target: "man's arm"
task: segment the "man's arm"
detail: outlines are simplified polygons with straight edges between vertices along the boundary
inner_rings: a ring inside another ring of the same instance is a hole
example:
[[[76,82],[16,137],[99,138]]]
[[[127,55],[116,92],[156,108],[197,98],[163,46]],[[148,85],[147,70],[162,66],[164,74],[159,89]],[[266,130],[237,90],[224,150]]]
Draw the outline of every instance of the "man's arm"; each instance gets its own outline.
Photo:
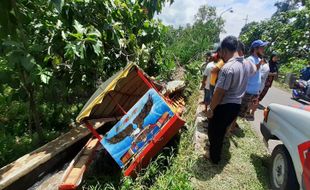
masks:
[[[215,90],[214,94],[212,98],[211,103],[207,110],[207,118],[212,118],[213,116],[213,111],[221,102],[225,95],[226,91],[227,90],[217,87]]]
[[[205,83],[207,79],[207,76],[205,75],[203,75],[202,83],[201,84],[201,89],[200,87],[201,91],[205,86]]]
[[[201,89],[200,87],[201,90],[204,89],[206,80],[207,80],[208,74],[208,68],[209,70],[208,66],[208,64],[203,72],[203,78],[201,82]]]
[[[249,57],[246,59],[250,64],[251,64],[255,66],[255,73],[253,75],[258,71],[259,71],[259,70],[261,66],[262,63],[263,65],[263,60],[262,58],[258,64],[255,64],[253,58]]]
[[[267,64],[265,60],[266,59],[261,59],[259,63],[257,64],[256,65],[258,71],[263,64]]]
[[[226,91],[228,91],[231,86],[231,84],[233,77],[233,71],[228,68],[229,69],[225,68],[227,69],[223,69],[219,76],[216,88],[213,96],[211,102],[210,106],[208,108],[207,112],[207,116],[208,118],[212,118],[213,116],[213,111],[222,101],[226,93]]]
[[[275,72],[273,73],[269,73],[268,76],[277,76],[277,73]]]
[[[212,98],[212,100],[210,106],[211,110],[213,110],[220,104],[224,97],[226,92],[224,89],[217,87],[215,90],[214,94]]]
[[[211,73],[214,74],[215,73],[216,74],[221,70],[216,66],[212,69]]]

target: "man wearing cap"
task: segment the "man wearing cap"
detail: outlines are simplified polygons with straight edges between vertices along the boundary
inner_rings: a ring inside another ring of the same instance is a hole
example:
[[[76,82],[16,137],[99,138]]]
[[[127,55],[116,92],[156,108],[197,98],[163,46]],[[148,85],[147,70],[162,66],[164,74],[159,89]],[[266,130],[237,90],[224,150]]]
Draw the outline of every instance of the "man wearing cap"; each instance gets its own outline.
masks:
[[[256,72],[255,75],[251,76],[248,81],[246,91],[246,93],[243,98],[239,115],[248,119],[249,120],[254,120],[254,114],[258,105],[258,97],[260,93],[261,85],[261,72]],[[265,48],[268,44],[268,42],[264,42],[261,40],[257,40],[253,41],[250,48],[251,56],[248,57],[247,60],[252,63],[256,65],[258,71],[260,71],[260,69],[261,65],[266,64],[266,62],[263,58]]]

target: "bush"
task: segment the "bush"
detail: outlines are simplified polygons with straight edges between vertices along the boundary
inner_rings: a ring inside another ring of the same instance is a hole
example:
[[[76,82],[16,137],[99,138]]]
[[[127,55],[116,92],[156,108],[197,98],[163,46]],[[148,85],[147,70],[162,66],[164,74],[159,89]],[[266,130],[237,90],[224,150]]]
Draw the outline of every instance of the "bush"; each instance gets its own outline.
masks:
[[[185,66],[186,70],[185,79],[186,87],[185,92],[185,96],[188,97],[191,95],[193,90],[196,89],[200,82],[201,78],[201,74],[200,69],[202,61],[195,61],[190,63]]]
[[[288,73],[293,73],[297,75],[298,77],[300,74],[300,70],[304,68],[307,64],[307,60],[305,59],[299,59],[294,57],[289,59],[288,63],[284,64],[283,63],[280,67],[280,71],[279,69],[280,74],[284,74],[284,75]]]

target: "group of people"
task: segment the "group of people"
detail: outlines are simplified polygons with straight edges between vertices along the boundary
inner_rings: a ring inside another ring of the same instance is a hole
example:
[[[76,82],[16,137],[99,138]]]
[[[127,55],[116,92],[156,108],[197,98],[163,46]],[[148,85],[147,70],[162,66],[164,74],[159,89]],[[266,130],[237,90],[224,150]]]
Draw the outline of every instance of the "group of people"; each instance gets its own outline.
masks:
[[[265,57],[265,48],[269,43],[261,40],[256,40],[252,42],[250,49],[250,56],[245,59],[245,47],[243,43],[234,36],[228,36],[222,40],[220,45],[212,55],[208,54],[207,63],[204,68],[202,84],[204,88],[204,95],[205,113],[207,117],[209,142],[210,144],[209,150],[210,156],[207,155],[214,164],[218,164],[220,160],[224,137],[227,132],[232,131],[238,127],[236,120],[238,116],[243,117],[250,120],[254,120],[254,114],[259,104],[266,94],[278,72],[277,63],[279,59],[277,54],[273,52],[268,63]]]

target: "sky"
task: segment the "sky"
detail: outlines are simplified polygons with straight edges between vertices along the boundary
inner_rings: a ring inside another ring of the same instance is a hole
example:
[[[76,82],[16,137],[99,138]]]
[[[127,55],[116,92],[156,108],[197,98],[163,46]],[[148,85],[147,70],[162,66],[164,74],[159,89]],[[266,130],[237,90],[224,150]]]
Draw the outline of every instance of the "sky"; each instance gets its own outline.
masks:
[[[256,21],[260,21],[271,17],[271,16],[276,10],[275,4],[276,0],[174,0],[174,2],[172,5],[166,4],[161,13],[158,15],[156,17],[162,20],[164,24],[168,25],[172,25],[175,27],[184,26],[188,23],[192,24],[194,20],[194,16],[197,12],[200,6],[206,4],[210,6],[215,6],[219,16],[222,12],[222,16],[225,21],[225,25],[224,28],[226,32],[219,35],[222,40],[225,36],[230,35],[239,36],[239,34],[246,21],[244,20],[248,15],[248,22]],[[233,12],[232,13],[228,11],[223,13],[223,11],[232,8]]]

